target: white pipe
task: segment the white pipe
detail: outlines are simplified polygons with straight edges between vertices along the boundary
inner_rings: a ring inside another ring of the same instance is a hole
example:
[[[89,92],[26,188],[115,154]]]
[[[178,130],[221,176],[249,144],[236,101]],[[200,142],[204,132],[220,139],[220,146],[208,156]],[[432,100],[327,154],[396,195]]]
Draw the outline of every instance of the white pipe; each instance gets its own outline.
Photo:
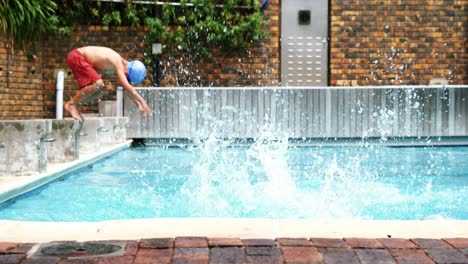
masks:
[[[64,72],[62,71],[58,71],[57,77],[56,90],[56,119],[63,119],[63,101],[64,81]]]
[[[117,99],[116,106],[116,116],[119,117],[123,117],[123,87],[119,86],[117,87],[116,98]]]

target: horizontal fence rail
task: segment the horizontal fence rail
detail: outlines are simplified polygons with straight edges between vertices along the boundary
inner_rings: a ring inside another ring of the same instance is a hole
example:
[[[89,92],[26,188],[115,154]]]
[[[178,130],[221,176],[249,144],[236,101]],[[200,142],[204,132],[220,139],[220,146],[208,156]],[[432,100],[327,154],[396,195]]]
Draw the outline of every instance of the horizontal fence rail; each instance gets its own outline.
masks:
[[[131,138],[200,138],[212,136],[227,138],[257,138],[262,133],[273,133],[291,138],[352,138],[395,137],[460,137],[468,136],[468,85],[451,86],[393,86],[371,87],[310,87],[288,88],[281,87],[263,88],[257,87],[229,88],[225,87],[213,88],[137,88],[154,112],[149,118],[143,118],[131,99],[124,95],[123,101],[123,114],[131,120],[127,135]]]

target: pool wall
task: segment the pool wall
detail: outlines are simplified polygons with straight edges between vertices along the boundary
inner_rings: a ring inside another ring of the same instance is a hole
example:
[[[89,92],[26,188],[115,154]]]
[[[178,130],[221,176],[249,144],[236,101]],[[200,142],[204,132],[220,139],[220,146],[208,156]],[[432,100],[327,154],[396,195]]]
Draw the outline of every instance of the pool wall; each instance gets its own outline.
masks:
[[[138,89],[154,111],[154,115],[147,119],[143,119],[131,100],[127,96],[123,96],[123,115],[133,120],[128,129],[128,138],[188,138],[207,137],[216,133],[217,137],[234,138],[256,138],[265,131],[276,133],[292,138],[399,138],[444,137],[468,137],[468,85],[439,86],[393,86],[371,87],[329,87],[267,88],[250,87],[210,88],[160,88],[150,87]]]
[[[97,152],[101,149],[102,145],[110,145],[122,143],[126,141],[126,126],[128,122],[128,118],[124,117],[90,117],[82,124],[75,120],[71,119],[65,119],[61,120],[55,119],[21,120],[0,120],[0,177],[17,176],[25,176],[47,172],[48,163],[56,163],[71,162],[79,159],[80,153],[85,153],[89,154]]]

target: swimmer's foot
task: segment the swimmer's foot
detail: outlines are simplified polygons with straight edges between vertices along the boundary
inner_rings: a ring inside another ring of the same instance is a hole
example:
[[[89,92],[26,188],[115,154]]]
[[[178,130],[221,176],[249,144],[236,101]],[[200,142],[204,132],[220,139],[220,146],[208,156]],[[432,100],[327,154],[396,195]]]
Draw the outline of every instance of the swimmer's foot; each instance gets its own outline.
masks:
[[[84,119],[80,112],[79,113],[77,106],[73,104],[68,102],[64,105],[64,109],[71,115],[71,117],[82,122],[84,121]]]

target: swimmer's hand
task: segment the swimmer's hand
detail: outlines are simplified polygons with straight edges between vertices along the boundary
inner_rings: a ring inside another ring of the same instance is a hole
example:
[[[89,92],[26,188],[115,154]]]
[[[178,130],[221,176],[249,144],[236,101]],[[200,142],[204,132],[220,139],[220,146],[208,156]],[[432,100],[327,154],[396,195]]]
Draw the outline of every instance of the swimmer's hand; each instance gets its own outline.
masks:
[[[142,103],[138,101],[136,101],[134,102],[138,105],[137,106],[142,114],[145,118],[151,115],[152,111],[150,107],[145,103]]]

